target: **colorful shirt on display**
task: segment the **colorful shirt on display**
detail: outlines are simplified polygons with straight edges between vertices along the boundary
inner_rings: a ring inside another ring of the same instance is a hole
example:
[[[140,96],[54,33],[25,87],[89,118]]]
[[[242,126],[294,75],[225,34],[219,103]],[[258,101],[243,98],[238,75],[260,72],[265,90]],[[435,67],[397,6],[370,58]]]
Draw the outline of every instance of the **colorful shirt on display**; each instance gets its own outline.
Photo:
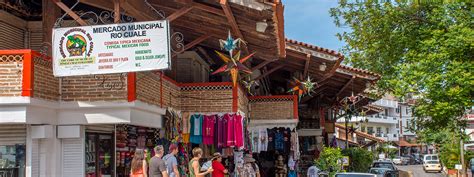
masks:
[[[265,128],[260,128],[258,133],[259,139],[258,146],[258,150],[259,152],[263,151],[267,151],[268,143],[268,138],[267,129]]]
[[[203,127],[203,144],[210,145],[212,145],[214,142],[214,131],[216,120],[215,115],[212,115],[208,116],[204,116]]]
[[[252,151],[253,153],[257,153],[260,152],[259,149],[259,140],[260,142],[259,135],[259,129],[253,129],[251,132],[252,147]]]
[[[268,142],[267,151],[271,151],[275,150],[275,130],[273,129],[267,129],[268,138]]]
[[[225,120],[224,116],[218,116],[217,121],[217,146],[218,148],[222,148],[224,147],[226,143],[225,139],[227,131],[226,133],[225,129],[226,127]]]
[[[227,121],[227,140],[226,145],[229,147],[234,147],[236,144],[235,134],[236,124],[236,119],[234,115],[230,115],[226,117]]]
[[[203,116],[201,115],[192,115],[191,118],[190,122],[191,124],[190,141],[192,143],[197,144],[201,144],[202,142],[202,128]]]
[[[279,151],[283,151],[284,149],[284,132],[279,129],[280,128],[276,129],[275,134],[275,140],[274,138],[275,146],[275,150]]]
[[[243,117],[240,115],[235,115],[235,129],[234,133],[235,139],[235,146],[240,148],[244,146],[244,142],[243,121]]]

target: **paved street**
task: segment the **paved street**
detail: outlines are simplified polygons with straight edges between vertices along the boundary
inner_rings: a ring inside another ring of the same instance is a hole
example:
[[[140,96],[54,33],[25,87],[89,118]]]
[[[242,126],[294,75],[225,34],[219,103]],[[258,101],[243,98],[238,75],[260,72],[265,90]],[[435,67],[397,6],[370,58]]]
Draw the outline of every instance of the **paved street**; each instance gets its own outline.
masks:
[[[425,173],[422,166],[420,165],[408,165],[406,166],[397,166],[398,169],[406,171],[412,171],[414,177],[443,177],[446,176],[442,173],[436,173],[432,172],[428,173]]]

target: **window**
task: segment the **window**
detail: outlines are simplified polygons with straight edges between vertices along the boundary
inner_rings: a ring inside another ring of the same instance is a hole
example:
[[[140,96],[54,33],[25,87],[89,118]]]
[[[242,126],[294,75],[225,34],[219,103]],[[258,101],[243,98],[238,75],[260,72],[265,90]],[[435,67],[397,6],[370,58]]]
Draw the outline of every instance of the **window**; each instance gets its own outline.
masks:
[[[400,111],[400,109],[398,108],[396,108],[396,113],[399,113]]]
[[[407,116],[410,112],[411,111],[409,107],[407,105],[406,110],[406,111]]]
[[[365,126],[362,126],[361,129],[362,132],[365,132],[366,128]]]
[[[407,120],[406,125],[407,123],[406,127],[409,128],[410,126],[411,125],[409,120]]]
[[[389,132],[389,128],[386,128],[386,134],[390,133]]]
[[[399,123],[396,123],[396,127],[399,128]]]
[[[382,127],[377,127],[376,130],[377,134],[381,134],[382,133],[381,128]]]
[[[386,116],[390,115],[388,114],[389,110],[387,109],[385,109],[385,116]]]
[[[373,134],[374,133],[373,128],[374,127],[367,127],[367,133],[369,134]]]

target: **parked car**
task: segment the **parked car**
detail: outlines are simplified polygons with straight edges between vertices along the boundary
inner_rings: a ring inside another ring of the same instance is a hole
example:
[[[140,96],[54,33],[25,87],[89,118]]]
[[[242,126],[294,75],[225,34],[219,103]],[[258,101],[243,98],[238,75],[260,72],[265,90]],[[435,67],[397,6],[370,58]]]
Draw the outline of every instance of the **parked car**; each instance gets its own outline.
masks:
[[[368,172],[368,173],[375,174],[376,174],[377,177],[384,177],[384,176],[387,171],[391,171],[391,169],[387,168],[370,168]]]
[[[386,168],[390,169],[394,171],[398,171],[398,170],[393,163],[393,162],[380,161],[377,161],[373,162],[373,163],[371,167],[374,168]]]
[[[402,165],[402,160],[400,156],[397,156],[393,158],[392,161],[395,165]]]
[[[435,171],[436,172],[440,173],[442,171],[442,167],[439,161],[427,161],[423,164],[423,168],[425,172]]]
[[[403,165],[409,165],[414,163],[414,158],[410,156],[404,156],[401,158],[402,160]]]
[[[352,172],[348,173],[338,173],[334,176],[337,177],[378,177],[374,174],[366,173],[355,173]]]

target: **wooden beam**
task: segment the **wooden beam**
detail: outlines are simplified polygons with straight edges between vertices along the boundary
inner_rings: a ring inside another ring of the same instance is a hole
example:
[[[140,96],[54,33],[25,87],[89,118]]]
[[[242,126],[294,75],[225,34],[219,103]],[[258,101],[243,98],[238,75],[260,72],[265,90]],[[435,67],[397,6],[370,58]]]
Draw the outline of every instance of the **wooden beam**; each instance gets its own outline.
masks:
[[[304,70],[303,75],[305,79],[308,75],[308,71],[310,63],[311,58],[311,54],[307,54],[306,59]]]
[[[203,4],[195,2],[192,2],[191,5],[198,9],[211,13],[222,16],[226,16],[225,15],[222,10],[216,8]]]
[[[284,28],[284,16],[283,11],[284,13],[284,8],[282,2],[280,1],[278,1],[273,4],[273,12],[274,10],[273,18],[276,23],[276,25],[275,29],[278,37],[277,36],[277,40],[278,44],[277,43],[278,49],[279,57],[283,58],[286,57],[286,46]]]
[[[158,19],[155,11],[154,11],[147,5],[142,1],[140,1],[120,0],[121,7],[127,12],[129,13],[139,21],[147,21],[154,20]]]
[[[77,22],[82,26],[84,26],[88,25],[87,22],[82,19],[74,12],[68,7],[65,4],[58,0],[53,0],[53,2],[55,2],[57,6],[61,8],[64,11]]]
[[[255,80],[259,80],[265,77],[279,69],[285,66],[286,65],[281,65],[277,66],[268,71],[261,75],[256,78],[255,79]]]
[[[193,9],[193,6],[187,6],[183,7],[167,17],[165,18],[171,22],[172,21],[187,13],[188,12]]]
[[[52,34],[53,30],[52,30],[55,24],[57,18],[61,15],[61,11],[59,7],[57,6],[55,2],[48,0],[42,0],[42,18],[43,18],[42,22],[43,40],[43,44],[47,44],[48,49],[47,47],[46,55],[51,56],[53,47],[52,44]],[[0,14],[1,16],[5,17],[9,17],[4,14]]]
[[[120,23],[120,19],[121,21],[120,16],[121,16],[120,11],[120,4],[119,0],[114,0],[114,23]]]
[[[215,64],[215,63],[206,51],[205,49],[199,46],[197,47],[196,47],[199,52],[203,55],[204,55],[205,60],[207,60],[211,66],[212,65]]]
[[[184,51],[185,51],[189,49],[198,44],[207,39],[211,36],[210,34],[207,34],[203,35],[200,37],[185,45],[183,52]],[[172,56],[173,57],[177,55],[175,52]]]
[[[220,0],[220,4],[224,12],[225,16],[226,16],[231,27],[233,31],[236,35],[239,38],[245,41],[244,37],[241,32],[238,26],[234,16],[230,7],[227,0]],[[244,50],[248,55],[249,53],[248,49],[246,45],[244,45]]]
[[[252,72],[260,69],[268,64],[272,62],[272,61],[267,60],[263,62],[252,68],[251,69]]]
[[[344,59],[344,57],[339,57],[339,58],[331,69],[329,73],[326,74],[326,77],[331,77],[336,72],[339,67],[341,63]]]
[[[356,78],[356,76],[353,76],[339,91],[336,95],[336,97],[339,97],[348,86],[353,83]]]

